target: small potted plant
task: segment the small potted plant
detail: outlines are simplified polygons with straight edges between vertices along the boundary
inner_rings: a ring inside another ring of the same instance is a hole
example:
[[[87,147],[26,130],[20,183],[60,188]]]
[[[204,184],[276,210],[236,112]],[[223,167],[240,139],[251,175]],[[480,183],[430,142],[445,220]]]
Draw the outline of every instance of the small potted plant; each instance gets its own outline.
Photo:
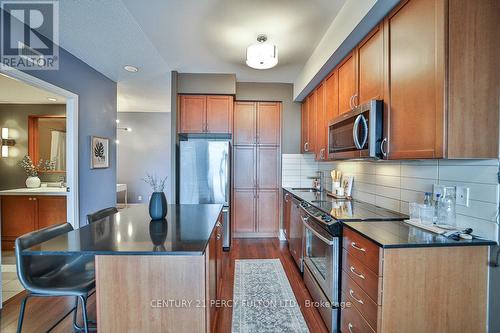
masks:
[[[52,161],[40,159],[36,166],[33,162],[29,155],[25,155],[21,161],[19,161],[19,165],[23,168],[26,173],[28,177],[26,180],[26,186],[29,188],[36,188],[40,187],[41,181],[37,174],[40,172],[54,170],[55,165],[55,161]]]
[[[141,179],[149,185],[150,185],[153,191],[149,204],[149,214],[153,220],[160,220],[164,219],[167,214],[167,202],[164,190],[167,178],[167,177],[162,179],[157,177],[156,175],[154,176],[147,174],[145,178]]]

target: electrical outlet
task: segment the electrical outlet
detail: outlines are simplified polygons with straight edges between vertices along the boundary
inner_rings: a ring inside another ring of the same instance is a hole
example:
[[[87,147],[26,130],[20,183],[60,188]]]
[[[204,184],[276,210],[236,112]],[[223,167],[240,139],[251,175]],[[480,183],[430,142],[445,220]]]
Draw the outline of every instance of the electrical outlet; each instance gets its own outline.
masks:
[[[467,207],[469,207],[469,193],[470,191],[468,187],[457,186],[456,189],[456,204],[459,205]]]
[[[137,197],[138,201],[142,201],[142,196],[140,195]]]

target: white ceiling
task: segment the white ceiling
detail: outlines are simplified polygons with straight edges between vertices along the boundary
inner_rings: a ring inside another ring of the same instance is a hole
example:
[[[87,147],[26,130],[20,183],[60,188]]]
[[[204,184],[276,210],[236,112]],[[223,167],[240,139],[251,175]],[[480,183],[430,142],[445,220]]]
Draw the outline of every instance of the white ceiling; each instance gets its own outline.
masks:
[[[170,71],[209,73],[235,73],[239,82],[285,82],[292,83],[346,0],[342,0],[150,0],[146,1],[130,0],[65,0],[60,2],[60,45],[118,83],[118,111],[170,111]],[[279,52],[279,65],[271,70],[260,71],[248,68],[245,64],[246,47],[253,42],[259,33],[266,33],[270,41],[277,45]],[[124,71],[123,66],[128,64],[139,66],[140,72],[133,74]]]
[[[0,103],[3,104],[65,104],[65,98],[50,92],[32,86],[13,78],[7,77],[0,73]],[[57,102],[50,101],[46,98],[56,98]]]

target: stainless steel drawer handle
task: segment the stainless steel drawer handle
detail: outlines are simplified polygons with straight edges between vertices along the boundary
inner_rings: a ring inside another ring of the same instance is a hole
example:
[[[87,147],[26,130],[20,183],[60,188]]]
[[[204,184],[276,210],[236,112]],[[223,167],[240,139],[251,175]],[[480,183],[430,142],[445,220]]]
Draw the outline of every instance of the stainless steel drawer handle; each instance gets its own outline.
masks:
[[[353,274],[362,279],[365,279],[365,276],[362,274],[356,272],[354,267],[352,266],[350,266],[350,270]]]
[[[357,243],[353,242],[351,243],[351,247],[352,247],[357,250],[362,252],[366,252],[366,249],[365,249],[361,247],[357,246]]]
[[[219,240],[221,239],[221,234],[217,234],[217,235],[216,239]]]
[[[353,326],[349,321],[348,325],[348,329],[350,333],[354,333],[352,329],[353,329]]]
[[[349,291],[350,296],[357,302],[361,304],[365,304],[364,303],[361,299],[359,299],[354,296],[354,292],[351,288]]]

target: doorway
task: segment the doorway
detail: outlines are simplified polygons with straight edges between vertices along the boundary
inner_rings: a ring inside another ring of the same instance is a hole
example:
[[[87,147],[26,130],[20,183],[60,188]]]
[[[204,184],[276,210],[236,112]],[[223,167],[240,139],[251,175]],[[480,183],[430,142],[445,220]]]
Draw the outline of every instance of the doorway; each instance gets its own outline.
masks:
[[[17,280],[13,244],[18,233],[24,234],[29,229],[37,230],[52,224],[68,222],[78,229],[79,212],[78,205],[78,99],[77,95],[20,71],[0,64],[0,126],[2,130],[2,154],[0,158],[0,165],[14,173],[6,180],[0,179],[0,216],[0,224],[2,228],[2,253],[0,260],[2,271],[2,288],[0,306],[23,289]],[[10,228],[5,229],[12,217],[21,212],[28,215],[24,219],[30,222],[22,228]],[[30,172],[25,172],[29,161],[38,169],[35,177],[30,177]],[[28,193],[27,186],[35,186],[30,188]],[[1,110],[5,111],[3,119]]]

